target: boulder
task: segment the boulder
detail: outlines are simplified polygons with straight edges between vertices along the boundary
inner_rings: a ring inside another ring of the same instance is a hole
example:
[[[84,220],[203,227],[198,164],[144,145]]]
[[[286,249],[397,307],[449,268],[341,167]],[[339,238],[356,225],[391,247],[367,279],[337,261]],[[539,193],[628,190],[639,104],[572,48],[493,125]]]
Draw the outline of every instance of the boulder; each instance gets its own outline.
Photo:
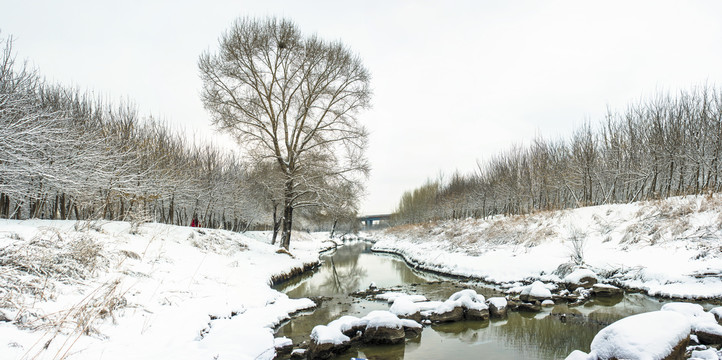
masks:
[[[291,360],[300,360],[308,358],[306,356],[307,349],[296,349],[291,352],[290,357]]]
[[[545,285],[545,284],[539,281],[536,281],[524,288],[521,293],[519,297],[521,301],[526,302],[541,301],[552,298],[551,292]]]
[[[694,333],[697,337],[699,344],[714,345],[722,344],[722,332],[718,331],[695,330]]]
[[[407,337],[416,337],[421,334],[423,328],[418,322],[404,321],[403,326],[406,338]]]
[[[661,310],[678,313],[684,316],[690,321],[692,333],[696,335],[699,343],[707,345],[716,344],[722,344],[722,325],[718,324],[714,314],[709,312],[705,312],[702,306],[698,304],[677,302],[674,302],[663,305]]]
[[[537,302],[531,303],[525,302],[521,302],[516,305],[516,311],[535,312],[540,312],[541,310],[541,305]]]
[[[468,320],[488,320],[490,315],[489,310],[488,308],[484,309],[467,309],[464,315],[465,319]]]
[[[691,324],[686,317],[678,313],[670,311],[654,311],[626,317],[611,324],[600,331],[594,338],[590,346],[591,350],[590,355],[594,354],[599,360],[614,359],[634,359],[667,360],[684,359],[685,351],[689,341],[689,334],[691,330]]]
[[[460,321],[464,319],[464,311],[463,307],[459,305],[452,308],[448,308],[444,306],[441,306],[435,310],[430,313],[428,319],[433,322],[449,322]]]
[[[322,343],[318,343],[311,341],[309,348],[305,352],[306,358],[310,360],[323,359],[330,359],[336,354],[344,352],[350,348],[350,342],[344,344]]]
[[[278,355],[286,355],[290,354],[293,349],[293,344],[291,340],[285,337],[280,337],[282,338],[275,338],[274,341],[274,347],[277,354]]]
[[[718,323],[718,324],[722,325],[722,307],[716,307],[709,310],[709,313],[713,314],[713,315]]]
[[[617,287],[612,285],[606,284],[594,284],[592,287],[592,292],[595,296],[606,297],[611,297],[621,295],[624,293],[623,289]]]
[[[405,336],[406,334],[403,326],[395,325],[389,326],[378,326],[376,327],[368,326],[363,333],[362,339],[365,343],[374,344],[398,344],[404,342]]]
[[[568,290],[572,291],[579,287],[582,287],[587,289],[591,287],[598,282],[597,276],[592,270],[580,268],[575,270],[571,273],[564,277],[563,280]]]
[[[506,299],[502,297],[492,297],[487,300],[487,304],[489,308],[490,317],[495,318],[503,318],[507,316],[507,311],[508,303]]]
[[[555,305],[555,304],[553,300],[544,300],[541,304],[542,307],[554,307]]]
[[[330,358],[335,354],[343,352],[349,348],[351,343],[350,338],[346,336],[336,327],[331,327],[323,325],[319,325],[314,327],[311,333],[311,340],[306,353],[308,359],[326,359]]]

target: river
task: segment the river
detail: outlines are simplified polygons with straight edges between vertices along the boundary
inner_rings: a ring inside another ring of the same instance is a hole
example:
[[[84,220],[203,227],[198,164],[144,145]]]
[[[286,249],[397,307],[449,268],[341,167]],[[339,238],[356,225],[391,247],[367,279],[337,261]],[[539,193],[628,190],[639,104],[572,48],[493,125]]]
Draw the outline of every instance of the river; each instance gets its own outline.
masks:
[[[503,320],[469,321],[425,326],[420,336],[407,340],[405,344],[386,346],[356,346],[334,358],[347,360],[353,357],[372,359],[491,359],[562,359],[575,349],[589,351],[589,346],[596,333],[608,324],[626,316],[660,309],[664,302],[641,294],[629,294],[615,299],[594,299],[578,307],[569,308],[564,305],[558,305],[538,313],[509,312],[508,318]],[[367,289],[372,282],[379,287],[424,295],[431,300],[444,300],[460,289],[471,288],[488,298],[504,295],[482,283],[461,281],[414,270],[397,256],[371,253],[371,243],[357,242],[340,247],[332,253],[322,256],[324,264],[316,271],[281,284],[276,288],[293,298],[324,296],[323,304],[314,311],[296,316],[278,329],[276,336],[287,336],[296,344],[308,339],[313,326],[327,323],[343,315],[363,316],[373,310],[389,310],[387,302],[367,300],[350,296],[352,292]],[[563,320],[560,313],[567,314]]]

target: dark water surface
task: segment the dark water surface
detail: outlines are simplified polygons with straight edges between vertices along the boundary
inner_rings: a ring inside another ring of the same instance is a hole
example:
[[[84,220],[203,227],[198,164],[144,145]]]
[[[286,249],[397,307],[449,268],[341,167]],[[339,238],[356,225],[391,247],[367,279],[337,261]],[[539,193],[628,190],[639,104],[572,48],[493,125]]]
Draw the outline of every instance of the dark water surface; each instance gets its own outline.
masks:
[[[562,359],[575,349],[586,351],[597,332],[610,323],[629,315],[656,310],[662,307],[662,302],[641,294],[629,294],[623,297],[601,301],[593,300],[580,307],[569,308],[565,305],[558,305],[538,313],[509,312],[507,320],[471,321],[425,326],[421,336],[407,340],[406,344],[386,346],[357,346],[335,358],[348,360],[352,357],[375,359]],[[346,245],[323,257],[324,265],[317,271],[280,285],[277,289],[294,298],[321,296],[328,297],[314,312],[295,317],[278,329],[276,336],[290,337],[296,345],[307,339],[314,326],[326,324],[344,315],[364,316],[373,310],[388,310],[389,306],[386,302],[365,300],[348,296],[353,292],[366,289],[372,281],[380,288],[396,288],[400,291],[421,294],[432,300],[444,300],[460,289],[471,288],[487,297],[502,296],[499,292],[482,284],[463,282],[414,270],[398,257],[371,253],[371,244],[360,242]],[[563,322],[560,316],[561,312],[567,314]]]

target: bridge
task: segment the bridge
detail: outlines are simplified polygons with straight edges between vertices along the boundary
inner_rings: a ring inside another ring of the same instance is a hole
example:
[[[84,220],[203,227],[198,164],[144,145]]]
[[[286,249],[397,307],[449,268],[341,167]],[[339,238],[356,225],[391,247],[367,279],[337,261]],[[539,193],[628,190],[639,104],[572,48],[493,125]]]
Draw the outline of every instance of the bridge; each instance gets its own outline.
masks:
[[[365,228],[371,228],[380,226],[388,223],[392,215],[390,214],[380,214],[378,215],[370,215],[358,217],[357,220],[361,222]]]

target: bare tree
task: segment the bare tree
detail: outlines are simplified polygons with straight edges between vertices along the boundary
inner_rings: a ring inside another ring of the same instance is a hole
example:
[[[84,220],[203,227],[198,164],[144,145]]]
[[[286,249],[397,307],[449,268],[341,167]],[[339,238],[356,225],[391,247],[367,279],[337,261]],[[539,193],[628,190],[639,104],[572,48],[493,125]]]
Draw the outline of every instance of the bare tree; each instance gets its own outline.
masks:
[[[255,163],[274,162],[283,176],[282,247],[289,248],[294,208],[322,205],[323,191],[313,186],[315,177],[333,178],[354,181],[369,170],[364,155],[367,138],[367,130],[357,122],[357,112],[369,106],[371,92],[369,87],[370,75],[359,58],[340,42],[327,42],[315,36],[304,37],[296,25],[289,20],[272,18],[261,20],[242,18],[235,21],[229,30],[220,37],[218,53],[205,52],[200,56],[199,65],[203,86],[202,99],[206,108],[211,112],[215,126],[233,135]]]

